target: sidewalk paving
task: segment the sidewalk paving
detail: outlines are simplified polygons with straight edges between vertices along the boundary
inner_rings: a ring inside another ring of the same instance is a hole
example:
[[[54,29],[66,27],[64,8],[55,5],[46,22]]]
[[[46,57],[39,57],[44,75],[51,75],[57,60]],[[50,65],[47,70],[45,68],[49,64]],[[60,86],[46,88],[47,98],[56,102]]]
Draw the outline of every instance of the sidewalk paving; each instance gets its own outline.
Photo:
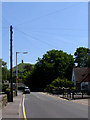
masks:
[[[90,99],[86,98],[82,99],[75,99],[69,100],[69,101],[81,104],[86,105],[88,105],[89,102],[88,102]],[[63,98],[63,95],[59,95],[60,98],[64,99],[66,98]]]
[[[13,102],[9,102],[6,107],[5,106],[2,110],[2,118],[23,118],[21,107],[22,99],[22,93],[20,92],[18,92],[18,96],[17,96],[13,98]]]
[[[64,98],[63,99],[63,95],[58,95],[47,93],[43,93],[45,94],[58,97],[59,98],[63,100],[67,100],[68,101],[77,103],[85,105],[90,106],[90,98],[88,99],[80,99],[68,100]]]
[[[21,92],[18,92],[18,96],[17,96],[13,98],[13,102],[9,102],[6,107],[5,106],[2,110],[2,118],[23,118],[22,109],[22,97],[23,99],[22,94]],[[70,100],[71,102],[75,102],[81,104],[88,105],[88,99],[77,99],[75,100]],[[44,94],[55,96],[63,100],[65,100],[59,96],[61,95],[54,95],[47,93],[45,93],[41,92]]]
[[[71,102],[75,102],[80,104],[87,105],[88,107],[88,102],[89,104],[88,99],[74,99],[76,100],[71,100]]]

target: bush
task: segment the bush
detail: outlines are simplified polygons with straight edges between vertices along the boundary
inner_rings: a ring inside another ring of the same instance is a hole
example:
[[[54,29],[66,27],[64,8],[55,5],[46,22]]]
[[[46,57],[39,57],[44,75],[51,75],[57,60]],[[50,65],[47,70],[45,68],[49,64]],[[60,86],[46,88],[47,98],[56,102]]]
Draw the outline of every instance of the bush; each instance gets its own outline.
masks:
[[[67,78],[61,79],[58,77],[58,78],[54,80],[51,84],[47,85],[45,90],[49,90],[48,91],[52,89],[55,89],[64,87],[69,89],[73,89],[71,88],[76,89],[74,87],[74,83],[73,82],[66,79]]]
[[[62,87],[69,88],[74,87],[74,83],[73,82],[66,79],[67,78],[62,79],[58,78],[54,80],[51,84],[55,87]]]
[[[8,85],[6,85],[2,84],[2,92],[5,92],[6,93],[7,88],[8,90]]]
[[[7,88],[6,90],[7,98],[8,102],[10,102],[10,90],[11,92],[10,88]]]
[[[10,88],[7,88],[6,91],[6,93],[10,93]]]

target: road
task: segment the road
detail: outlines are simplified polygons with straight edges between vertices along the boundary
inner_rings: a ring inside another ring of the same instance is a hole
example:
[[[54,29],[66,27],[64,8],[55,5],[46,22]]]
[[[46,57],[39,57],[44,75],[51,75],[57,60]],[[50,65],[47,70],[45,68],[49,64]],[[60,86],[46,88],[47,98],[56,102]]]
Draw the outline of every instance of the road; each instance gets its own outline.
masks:
[[[25,111],[23,111],[24,117],[26,114],[26,118],[88,118],[88,106],[77,103],[74,103],[67,100],[64,100],[60,98],[58,98],[54,96],[52,96],[38,92],[31,92],[31,94],[25,94],[24,102],[23,104]]]

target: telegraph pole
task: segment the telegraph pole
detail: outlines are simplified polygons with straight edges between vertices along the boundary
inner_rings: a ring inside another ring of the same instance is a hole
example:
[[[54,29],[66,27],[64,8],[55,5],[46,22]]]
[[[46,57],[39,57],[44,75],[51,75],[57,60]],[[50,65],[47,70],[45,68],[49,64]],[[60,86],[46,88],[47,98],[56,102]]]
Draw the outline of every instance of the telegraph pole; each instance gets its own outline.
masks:
[[[10,102],[13,102],[13,85],[12,72],[12,35],[13,33],[12,28],[12,24],[10,27],[10,85],[11,91],[10,98]]]
[[[18,76],[17,63],[17,53],[19,52],[16,52],[16,97],[17,95],[18,83]]]

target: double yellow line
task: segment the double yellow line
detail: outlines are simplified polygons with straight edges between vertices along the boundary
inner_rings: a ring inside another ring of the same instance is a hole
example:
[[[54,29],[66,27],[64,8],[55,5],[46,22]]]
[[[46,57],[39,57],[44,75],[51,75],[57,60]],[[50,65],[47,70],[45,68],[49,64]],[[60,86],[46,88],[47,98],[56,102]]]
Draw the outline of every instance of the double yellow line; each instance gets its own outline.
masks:
[[[25,120],[27,120],[25,110],[24,99],[25,101],[25,94],[23,94],[23,115]]]

